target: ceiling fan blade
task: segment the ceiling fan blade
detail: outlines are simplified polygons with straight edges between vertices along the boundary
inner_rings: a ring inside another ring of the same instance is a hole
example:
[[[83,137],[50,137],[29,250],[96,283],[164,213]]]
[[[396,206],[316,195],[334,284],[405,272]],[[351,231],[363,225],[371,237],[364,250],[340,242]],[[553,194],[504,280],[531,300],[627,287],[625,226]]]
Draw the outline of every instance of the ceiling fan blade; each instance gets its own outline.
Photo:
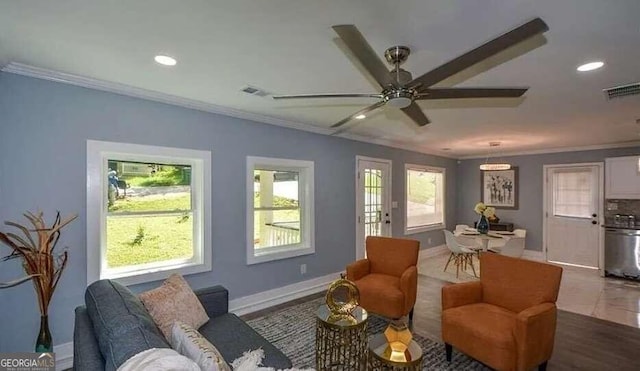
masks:
[[[364,37],[354,25],[336,25],[331,27],[338,35],[357,59],[378,83],[381,87],[386,89],[390,85],[394,87],[397,83],[391,76],[389,71],[384,63],[378,56]]]
[[[336,128],[341,126],[350,121],[355,119],[356,117],[357,116],[362,115],[369,112],[374,110],[382,106],[387,102],[384,101],[380,101],[359,111],[347,117],[332,125],[331,128]]]
[[[541,18],[536,18],[486,43],[462,55],[411,81],[406,85],[413,85],[421,82],[423,87],[429,87],[476,64],[530,38],[549,30],[546,23]]]
[[[297,95],[276,95],[272,98],[276,100],[289,99],[294,99],[317,98],[375,98],[382,99],[382,94],[301,94]]]
[[[401,110],[419,126],[424,126],[430,123],[430,121],[423,112],[421,108],[414,102],[409,105]]]
[[[474,98],[516,98],[522,96],[529,88],[432,88],[420,91],[417,99],[423,100],[436,99]]]

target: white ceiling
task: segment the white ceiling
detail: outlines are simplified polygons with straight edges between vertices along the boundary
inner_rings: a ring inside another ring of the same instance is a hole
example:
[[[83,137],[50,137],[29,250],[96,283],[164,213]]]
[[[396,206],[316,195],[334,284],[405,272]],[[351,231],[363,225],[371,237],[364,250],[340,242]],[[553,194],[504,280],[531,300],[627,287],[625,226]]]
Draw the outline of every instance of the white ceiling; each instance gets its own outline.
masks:
[[[545,45],[461,82],[458,86],[530,86],[523,100],[455,100],[419,103],[433,123],[420,129],[394,109],[386,107],[350,128],[350,133],[432,153],[458,157],[487,154],[489,141],[502,141],[501,153],[557,148],[602,145],[640,140],[640,95],[607,102],[601,89],[640,81],[640,0],[488,0],[473,2],[462,0],[408,1],[349,0],[190,1],[147,0],[128,1],[44,0],[17,1],[0,0],[0,64],[15,62],[155,91],[323,129],[373,102],[365,99],[276,101],[239,92],[248,84],[275,94],[317,93],[377,93],[377,87],[343,51],[330,25],[354,23],[381,57],[386,48],[398,44],[410,46],[413,52],[403,67],[417,76],[539,15],[549,26]],[[607,62],[602,70],[580,74],[575,71],[577,65],[597,58]],[[163,52],[179,59],[176,68],[161,67],[153,62],[153,56]],[[451,85],[474,73],[464,73],[438,86]]]

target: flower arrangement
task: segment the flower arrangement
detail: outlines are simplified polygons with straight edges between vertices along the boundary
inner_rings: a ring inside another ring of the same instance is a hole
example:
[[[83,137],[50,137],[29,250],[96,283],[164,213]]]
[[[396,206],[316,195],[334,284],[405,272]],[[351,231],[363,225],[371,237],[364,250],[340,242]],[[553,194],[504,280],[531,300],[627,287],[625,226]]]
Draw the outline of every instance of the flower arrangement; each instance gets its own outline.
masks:
[[[483,202],[480,202],[475,205],[474,210],[477,214],[483,215],[488,218],[492,218],[495,217],[495,208],[486,206]]]
[[[22,232],[23,236],[10,232],[4,233],[0,231],[0,241],[10,247],[12,252],[1,260],[21,259],[26,276],[6,283],[0,282],[0,289],[12,287],[31,280],[35,289],[42,321],[46,321],[49,305],[62,273],[67,263],[68,254],[66,250],[56,255],[54,250],[59,239],[62,228],[78,217],[73,215],[62,221],[59,211],[52,225],[48,228],[41,212],[35,213],[27,212],[24,215],[32,225],[27,227],[11,221],[5,221],[5,225],[13,227]],[[45,325],[48,336],[48,344],[44,344],[44,348],[39,348],[36,344],[36,351],[50,350],[51,344],[51,339],[48,333],[48,325]],[[40,343],[40,337],[37,342]]]

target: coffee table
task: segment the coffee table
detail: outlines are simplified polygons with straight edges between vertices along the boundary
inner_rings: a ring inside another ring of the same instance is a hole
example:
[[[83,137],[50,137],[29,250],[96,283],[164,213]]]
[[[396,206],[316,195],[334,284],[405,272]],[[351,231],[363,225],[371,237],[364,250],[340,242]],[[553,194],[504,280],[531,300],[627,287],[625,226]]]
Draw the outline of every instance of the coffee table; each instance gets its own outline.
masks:
[[[317,310],[316,331],[316,367],[317,371],[326,370],[365,371],[367,366],[367,347],[368,343],[367,328],[368,312],[359,306],[352,311],[352,316],[334,316],[326,305],[321,305]]]
[[[407,350],[399,357],[391,352],[384,334],[377,334],[372,337],[369,342],[368,369],[375,371],[379,370],[408,371],[418,371],[422,370],[423,353],[419,344],[412,339]]]

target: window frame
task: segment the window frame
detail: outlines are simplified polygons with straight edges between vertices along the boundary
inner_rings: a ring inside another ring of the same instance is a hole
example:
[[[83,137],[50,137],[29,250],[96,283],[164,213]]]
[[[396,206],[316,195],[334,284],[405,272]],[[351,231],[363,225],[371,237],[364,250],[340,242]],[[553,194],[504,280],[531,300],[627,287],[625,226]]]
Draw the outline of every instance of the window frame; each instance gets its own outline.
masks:
[[[404,181],[405,179],[404,192],[404,234],[407,235],[437,230],[441,230],[446,229],[446,168],[425,165],[411,164],[405,164]],[[408,180],[409,170],[436,173],[442,174],[442,222],[414,227],[408,227]]]
[[[211,214],[211,151],[206,151],[126,143],[87,140],[87,284],[107,278],[116,280],[125,285],[129,285],[155,281],[164,279],[174,272],[184,275],[212,271]],[[107,195],[107,160],[146,162],[150,162],[191,166],[191,196],[192,202],[194,254],[193,258],[141,264],[135,269],[118,268],[107,269],[106,264],[106,229],[108,210],[106,199]]]
[[[315,243],[314,194],[314,162],[310,161],[252,156],[247,156],[246,165],[246,255],[247,265],[251,265],[271,261],[284,259],[311,254],[315,254]],[[271,170],[294,171],[299,172],[298,187],[298,199],[300,211],[300,226],[301,234],[300,243],[296,244],[270,247],[261,249],[262,251],[256,252],[254,245],[254,171],[257,166]]]

